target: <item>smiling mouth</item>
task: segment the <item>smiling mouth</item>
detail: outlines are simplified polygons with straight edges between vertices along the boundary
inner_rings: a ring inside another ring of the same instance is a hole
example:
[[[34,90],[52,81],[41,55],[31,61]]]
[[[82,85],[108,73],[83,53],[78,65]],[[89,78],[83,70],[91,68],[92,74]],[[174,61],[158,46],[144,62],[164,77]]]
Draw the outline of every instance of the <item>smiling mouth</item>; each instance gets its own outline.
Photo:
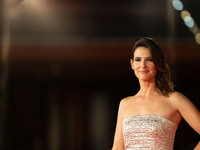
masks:
[[[148,70],[143,70],[138,72],[141,72],[139,73],[145,74],[149,72]]]

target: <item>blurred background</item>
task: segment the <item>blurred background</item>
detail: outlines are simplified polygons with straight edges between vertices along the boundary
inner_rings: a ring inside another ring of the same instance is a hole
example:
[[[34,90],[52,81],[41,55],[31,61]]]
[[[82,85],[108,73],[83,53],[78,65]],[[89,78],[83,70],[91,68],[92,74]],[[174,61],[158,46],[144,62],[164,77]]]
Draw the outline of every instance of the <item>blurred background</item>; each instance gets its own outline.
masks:
[[[172,71],[172,79],[176,86],[176,90],[181,91],[200,109],[200,102],[199,88],[200,80],[200,57],[199,32],[198,25],[200,25],[200,1],[189,0],[182,0],[183,7],[178,0],[174,3],[170,0],[127,0],[123,1],[119,0],[48,0],[2,0],[0,4],[0,46],[1,66],[0,71],[1,75],[0,98],[0,150],[109,150],[112,146],[117,116],[118,106],[121,99],[127,96],[135,94],[139,88],[137,80],[130,67],[129,61],[131,57],[131,50],[136,40],[144,36],[149,36],[154,38],[158,42],[165,52]],[[199,135],[183,120],[178,128],[175,143],[175,150],[188,150],[193,148],[199,139]],[[194,26],[190,26],[184,19],[181,10],[188,10],[192,17]]]

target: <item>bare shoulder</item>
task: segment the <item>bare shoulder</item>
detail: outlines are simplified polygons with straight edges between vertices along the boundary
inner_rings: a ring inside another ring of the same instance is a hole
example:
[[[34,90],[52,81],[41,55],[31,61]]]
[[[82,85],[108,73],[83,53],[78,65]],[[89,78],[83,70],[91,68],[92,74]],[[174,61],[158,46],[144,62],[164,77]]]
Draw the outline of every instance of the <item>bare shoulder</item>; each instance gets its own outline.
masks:
[[[170,96],[170,101],[178,108],[185,106],[192,106],[193,105],[191,101],[183,94],[179,92],[176,91],[176,92],[171,93]]]
[[[181,115],[185,120],[194,130],[200,134],[200,113],[197,107],[185,96],[181,93],[179,92],[175,92],[170,95],[170,100],[177,109]]]
[[[120,106],[119,104],[120,109],[125,109],[132,103],[135,98],[135,96],[130,96],[123,98],[120,102]]]
[[[173,101],[175,103],[180,103],[184,101],[189,101],[189,99],[183,94],[177,91],[174,92],[169,95],[171,97],[169,97],[171,101]]]
[[[129,104],[131,102],[133,102],[131,101],[135,99],[135,96],[129,96],[124,98],[120,101],[120,105],[125,106]]]

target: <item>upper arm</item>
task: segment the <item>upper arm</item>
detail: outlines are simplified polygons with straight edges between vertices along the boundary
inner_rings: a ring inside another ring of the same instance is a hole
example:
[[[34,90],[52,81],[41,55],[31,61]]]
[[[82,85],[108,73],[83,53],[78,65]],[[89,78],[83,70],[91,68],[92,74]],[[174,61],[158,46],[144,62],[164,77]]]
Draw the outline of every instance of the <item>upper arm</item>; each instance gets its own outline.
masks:
[[[180,93],[177,93],[176,91],[175,97],[176,105],[178,110],[184,119],[196,132],[200,134],[200,113],[199,111],[191,101],[186,97]]]
[[[121,101],[119,106],[118,113],[116,128],[115,133],[113,146],[112,150],[123,150],[124,148],[123,136],[122,123],[123,119],[122,114],[123,108],[123,104],[122,104],[123,102]]]

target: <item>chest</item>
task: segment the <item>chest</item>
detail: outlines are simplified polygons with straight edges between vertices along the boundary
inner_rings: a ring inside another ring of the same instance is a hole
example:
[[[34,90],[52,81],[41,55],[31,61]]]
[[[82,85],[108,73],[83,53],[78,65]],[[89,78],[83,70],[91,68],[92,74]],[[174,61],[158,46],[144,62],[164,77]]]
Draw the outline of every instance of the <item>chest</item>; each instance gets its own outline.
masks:
[[[129,116],[141,115],[146,114],[156,114],[164,116],[170,118],[175,114],[177,110],[176,109],[169,101],[170,100],[164,99],[159,99],[143,100],[137,99],[139,100],[136,100],[126,106],[126,111],[125,109],[124,114],[125,118]]]

